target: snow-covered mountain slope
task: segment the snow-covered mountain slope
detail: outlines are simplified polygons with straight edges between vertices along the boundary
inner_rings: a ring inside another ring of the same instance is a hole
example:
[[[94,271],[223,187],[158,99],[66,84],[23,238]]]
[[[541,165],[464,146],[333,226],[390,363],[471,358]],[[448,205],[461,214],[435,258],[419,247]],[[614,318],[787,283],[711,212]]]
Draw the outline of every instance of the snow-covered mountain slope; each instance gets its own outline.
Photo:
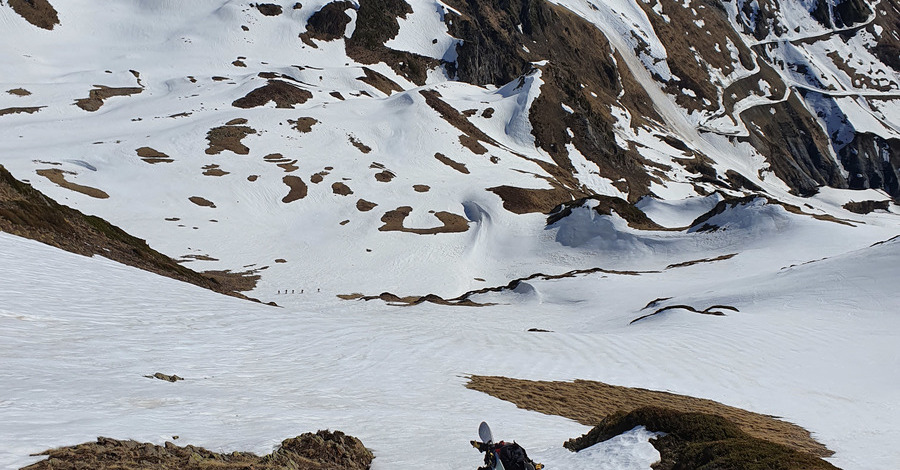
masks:
[[[99,260],[76,259],[2,234],[2,371],[4,440],[15,445],[0,465],[20,465],[28,453],[105,434],[158,441],[174,433],[206,447],[267,451],[280,439],[322,426],[344,430],[376,449],[376,468],[412,467],[416,462],[401,445],[417,438],[466,443],[478,421],[488,418],[550,463],[576,459],[555,446],[585,429],[559,418],[537,416],[462,388],[464,374],[479,373],[537,379],[591,379],[702,396],[796,421],[837,452],[832,461],[845,468],[882,468],[894,461],[889,440],[896,400],[895,256],[897,236],[899,141],[898,8],[896,1],[540,1],[386,0],[278,2],[258,4],[233,0],[91,2],[84,0],[0,0],[0,164],[54,200],[107,220],[196,271],[254,272],[261,279],[247,295],[285,307],[277,309],[222,298]],[[405,309],[376,302],[340,300],[338,294],[460,297],[493,307],[462,309],[425,304]],[[195,379],[174,389],[138,377],[157,368]],[[674,307],[631,324],[656,310],[683,304],[700,311],[721,303],[739,311],[712,318]],[[448,444],[446,468],[477,460],[470,449]],[[556,332],[539,338],[523,331],[533,326]],[[437,418],[447,429],[427,428]]]

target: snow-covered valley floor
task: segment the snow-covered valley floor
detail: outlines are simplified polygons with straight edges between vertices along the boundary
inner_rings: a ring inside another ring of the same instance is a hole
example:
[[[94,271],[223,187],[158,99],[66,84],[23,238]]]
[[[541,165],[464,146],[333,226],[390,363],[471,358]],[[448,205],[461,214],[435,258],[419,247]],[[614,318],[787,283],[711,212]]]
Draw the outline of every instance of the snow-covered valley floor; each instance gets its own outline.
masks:
[[[481,456],[468,445],[481,419],[490,422],[497,438],[520,441],[534,459],[552,468],[647,468],[658,456],[641,429],[587,452],[572,454],[560,445],[590,428],[566,419],[518,409],[514,405],[464,387],[469,374],[498,375],[539,380],[589,379],[704,397],[798,423],[837,453],[829,460],[846,469],[889,468],[898,456],[893,440],[900,417],[900,307],[894,291],[900,263],[900,239],[872,246],[862,238],[854,242],[861,247],[814,262],[778,269],[779,257],[801,252],[803,230],[795,229],[769,244],[770,254],[754,249],[727,260],[637,276],[596,275],[528,282],[528,287],[483,297],[500,305],[482,308],[436,306],[395,307],[379,302],[346,302],[322,292],[282,296],[280,309],[230,298],[98,258],[87,258],[0,233],[0,393],[0,467],[17,468],[38,459],[28,454],[107,436],[159,443],[172,439],[221,451],[242,450],[265,454],[285,438],[320,429],[338,429],[360,438],[376,454],[373,469],[414,468],[422,464],[421,443],[430,443],[429,465],[438,468],[475,468]],[[722,303],[740,309],[721,318],[674,310],[629,325],[649,300],[672,296],[674,302],[702,308]],[[840,240],[842,225],[805,218],[798,226],[819,230],[821,239]],[[172,383],[143,377],[156,372],[179,375],[186,380]],[[865,236],[884,239],[891,229],[870,227]],[[553,333],[528,333],[529,328],[547,329]]]

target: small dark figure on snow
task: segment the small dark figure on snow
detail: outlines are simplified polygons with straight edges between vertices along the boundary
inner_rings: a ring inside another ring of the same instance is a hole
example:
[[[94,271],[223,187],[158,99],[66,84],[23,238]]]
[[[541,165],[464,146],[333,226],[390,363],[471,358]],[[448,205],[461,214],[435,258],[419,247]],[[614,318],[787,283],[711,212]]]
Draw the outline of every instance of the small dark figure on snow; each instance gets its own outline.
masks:
[[[486,464],[477,470],[541,470],[544,466],[529,459],[523,447],[514,442],[510,443],[503,441],[494,444],[492,434],[486,423],[482,423],[478,433],[484,442],[474,441],[469,441],[473,446],[481,452],[485,453],[484,462]]]

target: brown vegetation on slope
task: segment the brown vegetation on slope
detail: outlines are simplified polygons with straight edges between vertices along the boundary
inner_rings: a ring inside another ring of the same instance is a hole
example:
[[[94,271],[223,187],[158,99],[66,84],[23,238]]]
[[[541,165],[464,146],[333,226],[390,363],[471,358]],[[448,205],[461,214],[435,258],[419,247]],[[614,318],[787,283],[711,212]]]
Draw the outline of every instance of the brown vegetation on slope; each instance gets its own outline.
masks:
[[[276,450],[262,457],[246,452],[215,453],[203,448],[189,445],[183,447],[167,442],[162,446],[128,440],[119,440],[101,437],[95,442],[49,450],[39,455],[48,455],[47,459],[26,467],[21,470],[93,469],[98,470],[199,470],[203,469],[238,470],[367,470],[375,456],[358,439],[340,432],[319,431],[315,433],[306,433],[294,438],[284,440]]]
[[[68,251],[86,256],[100,255],[121,263],[229,295],[242,298],[247,298],[235,291],[253,289],[235,287],[239,283],[254,282],[259,276],[246,278],[241,273],[213,278],[183,267],[170,258],[150,248],[145,241],[132,236],[113,225],[98,217],[85,215],[78,211],[59,204],[28,185],[16,179],[0,164],[0,230],[18,236],[35,240]]]
[[[46,0],[8,0],[8,4],[13,10],[27,21],[37,27],[48,30],[52,30],[54,26],[60,24],[57,10]]]
[[[141,93],[144,88],[136,87],[119,87],[117,88],[100,85],[94,85],[95,88],[89,91],[89,97],[76,100],[74,104],[85,111],[94,112],[100,109],[103,105],[106,99],[116,96],[128,96]]]

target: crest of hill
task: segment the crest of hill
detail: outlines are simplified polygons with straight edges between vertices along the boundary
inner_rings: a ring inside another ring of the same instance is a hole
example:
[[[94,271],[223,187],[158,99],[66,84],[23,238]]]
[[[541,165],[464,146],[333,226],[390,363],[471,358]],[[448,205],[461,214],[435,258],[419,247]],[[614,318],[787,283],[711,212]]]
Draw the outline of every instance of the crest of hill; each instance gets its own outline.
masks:
[[[245,276],[239,273],[219,272],[199,273],[179,265],[176,261],[150,248],[144,240],[134,237],[99,217],[87,215],[68,207],[59,204],[27,184],[16,179],[0,164],[0,231],[35,240],[68,251],[86,256],[100,255],[121,263],[232,296],[247,299],[240,291],[251,290],[259,276]]]

